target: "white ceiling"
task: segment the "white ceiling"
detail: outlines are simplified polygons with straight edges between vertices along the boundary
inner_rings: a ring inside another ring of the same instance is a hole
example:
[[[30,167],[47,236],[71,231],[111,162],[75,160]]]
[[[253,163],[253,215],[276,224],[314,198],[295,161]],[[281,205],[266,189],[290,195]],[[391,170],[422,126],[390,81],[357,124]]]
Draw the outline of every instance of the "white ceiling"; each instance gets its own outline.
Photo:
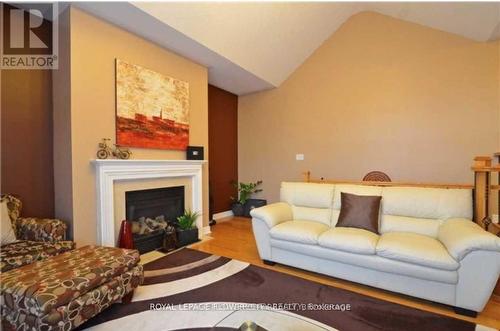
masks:
[[[312,2],[308,3],[290,2],[196,2],[151,2],[111,3],[87,2],[75,4],[79,7],[203,65],[208,66],[210,83],[239,95],[250,93],[278,86],[351,16],[362,11],[374,11],[397,18],[417,23],[480,41],[496,40],[500,38],[500,3],[478,3],[450,2],[434,3],[374,2],[366,3],[356,2]]]
[[[356,11],[356,5],[341,3],[287,3],[281,2],[233,3],[172,3],[164,4],[140,2],[132,4],[225,57],[267,81],[274,86],[278,86],[320,45],[348,18]]]

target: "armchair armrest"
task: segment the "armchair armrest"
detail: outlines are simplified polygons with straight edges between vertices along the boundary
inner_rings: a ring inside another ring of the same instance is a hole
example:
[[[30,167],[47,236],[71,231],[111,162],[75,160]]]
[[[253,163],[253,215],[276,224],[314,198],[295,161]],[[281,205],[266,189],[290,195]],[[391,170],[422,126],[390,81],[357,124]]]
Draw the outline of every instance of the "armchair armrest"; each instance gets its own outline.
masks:
[[[17,239],[22,240],[52,242],[63,241],[66,237],[66,232],[67,226],[64,221],[57,219],[24,218],[20,217],[15,221],[16,235]]]
[[[259,219],[265,222],[269,228],[271,228],[282,222],[289,221],[293,219],[292,209],[288,203],[280,202],[253,209],[250,213],[253,218]]]
[[[438,238],[445,246],[452,257],[459,261],[460,261],[469,253],[476,250],[495,251],[500,252],[500,238],[484,230],[477,224],[469,220],[463,219],[449,219],[440,226],[438,234]]]

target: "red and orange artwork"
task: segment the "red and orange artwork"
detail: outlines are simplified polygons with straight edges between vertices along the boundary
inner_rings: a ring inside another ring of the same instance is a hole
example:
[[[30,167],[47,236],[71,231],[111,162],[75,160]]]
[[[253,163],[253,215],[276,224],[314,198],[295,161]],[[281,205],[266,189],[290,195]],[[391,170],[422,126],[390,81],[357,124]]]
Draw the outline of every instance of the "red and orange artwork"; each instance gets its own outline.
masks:
[[[185,150],[189,142],[189,86],[187,82],[172,78],[142,67],[116,59],[116,139],[118,145],[131,147],[181,150]]]

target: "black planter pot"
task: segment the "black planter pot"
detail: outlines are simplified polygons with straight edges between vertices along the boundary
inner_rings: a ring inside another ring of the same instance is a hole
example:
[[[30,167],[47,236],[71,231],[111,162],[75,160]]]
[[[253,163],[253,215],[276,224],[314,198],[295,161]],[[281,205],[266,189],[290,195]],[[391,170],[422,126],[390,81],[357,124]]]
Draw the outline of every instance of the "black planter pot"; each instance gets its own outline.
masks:
[[[192,228],[194,229],[185,230],[177,229],[177,243],[178,247],[182,247],[194,243],[198,241],[198,228]]]
[[[235,217],[236,216],[243,216],[244,214],[244,205],[243,205],[239,203],[234,203],[232,206],[232,211]]]
[[[267,204],[267,200],[263,199],[248,199],[245,204],[244,207],[244,214],[243,216],[247,217],[251,217],[250,212],[252,209],[264,206]]]

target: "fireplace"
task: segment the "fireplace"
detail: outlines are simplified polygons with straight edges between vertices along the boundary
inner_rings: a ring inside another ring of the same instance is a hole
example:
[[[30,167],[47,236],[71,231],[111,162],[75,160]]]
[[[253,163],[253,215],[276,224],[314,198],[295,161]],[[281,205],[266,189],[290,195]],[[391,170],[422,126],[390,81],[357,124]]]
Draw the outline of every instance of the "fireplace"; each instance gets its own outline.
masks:
[[[133,232],[134,244],[141,254],[157,249],[162,247],[166,226],[176,221],[177,217],[181,216],[184,212],[184,186],[171,187],[141,190],[131,191],[127,191],[125,195],[126,219],[133,222]]]
[[[138,159],[128,160],[109,159],[99,160],[91,160],[95,168],[97,195],[97,244],[104,246],[116,246],[118,235],[119,223],[126,217],[125,196],[126,189],[123,193],[123,197],[118,204],[124,203],[117,214],[115,203],[115,186],[126,181],[135,182],[141,180],[155,180],[162,181],[182,178],[189,182],[185,192],[188,206],[195,212],[203,213],[203,193],[204,187],[203,176],[203,166],[208,161],[198,160],[142,160]],[[203,226],[203,218],[199,217],[196,223],[197,229],[204,229],[198,233],[200,240],[204,234],[209,232],[209,228]],[[143,189],[139,187],[134,189]]]

